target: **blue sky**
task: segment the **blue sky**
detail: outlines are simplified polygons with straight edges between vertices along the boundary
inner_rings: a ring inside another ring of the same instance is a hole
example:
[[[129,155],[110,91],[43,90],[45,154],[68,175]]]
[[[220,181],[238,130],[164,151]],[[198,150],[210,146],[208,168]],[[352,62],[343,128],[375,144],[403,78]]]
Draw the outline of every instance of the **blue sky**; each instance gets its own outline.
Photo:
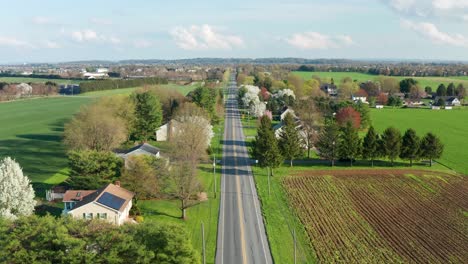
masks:
[[[118,0],[108,1],[19,0],[11,1],[1,0],[2,6],[0,37],[0,63],[25,62],[49,62],[97,59],[115,60],[124,59],[170,59],[204,57],[288,57],[323,58],[468,60],[468,0],[320,0],[292,0],[286,1],[268,0],[245,0],[227,1],[197,0],[145,1],[141,0],[123,1]]]

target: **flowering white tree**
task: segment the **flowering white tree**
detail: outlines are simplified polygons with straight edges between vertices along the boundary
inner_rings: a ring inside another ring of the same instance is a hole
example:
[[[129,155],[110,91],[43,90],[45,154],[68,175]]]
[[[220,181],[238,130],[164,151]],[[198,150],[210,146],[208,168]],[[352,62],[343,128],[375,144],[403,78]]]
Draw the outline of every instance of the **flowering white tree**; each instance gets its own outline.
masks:
[[[256,97],[258,98],[251,102],[250,107],[250,112],[253,116],[258,117],[264,116],[263,115],[266,109],[266,103],[259,100],[258,96]]]
[[[249,107],[250,111],[251,114],[256,117],[261,117],[264,113],[266,109],[266,104],[265,102],[261,102],[259,96],[260,91],[259,87],[251,85],[246,85],[242,86],[246,89],[246,92],[242,98],[242,102],[245,106]]]
[[[294,99],[296,98],[294,93],[295,92],[290,89],[282,89],[284,90],[279,90],[277,94],[277,96],[281,98],[285,96],[290,96],[294,98]]]
[[[24,175],[20,166],[17,162],[9,157],[5,157],[0,163],[0,217],[6,217],[4,218],[14,219],[19,216],[26,215],[30,215],[33,213],[36,202],[34,199],[35,195],[33,188],[28,177]]]
[[[243,85],[242,87],[246,89],[246,93],[244,95],[242,99],[243,104],[246,106],[250,106],[251,102],[256,100],[257,98],[259,101],[258,93],[259,95],[260,91],[259,87],[251,85]]]

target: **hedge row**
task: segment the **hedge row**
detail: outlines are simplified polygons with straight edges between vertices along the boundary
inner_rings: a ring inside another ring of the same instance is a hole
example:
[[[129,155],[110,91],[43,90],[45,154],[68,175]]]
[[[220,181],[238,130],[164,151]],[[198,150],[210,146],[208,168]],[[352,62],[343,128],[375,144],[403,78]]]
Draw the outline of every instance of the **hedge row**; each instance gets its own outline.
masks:
[[[120,79],[114,80],[110,79],[90,81],[81,83],[80,88],[81,93],[96,91],[118,89],[136,87],[147,85],[167,84],[168,83],[167,79],[156,77],[149,77],[151,78],[132,79],[126,80]]]

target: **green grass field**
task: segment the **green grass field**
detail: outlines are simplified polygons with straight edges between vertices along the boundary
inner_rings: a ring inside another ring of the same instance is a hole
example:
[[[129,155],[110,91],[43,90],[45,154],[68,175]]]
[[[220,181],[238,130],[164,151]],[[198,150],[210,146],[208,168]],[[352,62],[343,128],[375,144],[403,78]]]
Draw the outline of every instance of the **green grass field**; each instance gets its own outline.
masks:
[[[468,120],[468,109],[442,110],[438,111],[427,109],[371,109],[371,115],[372,123],[379,132],[383,132],[383,130],[389,126],[393,126],[399,129],[404,133],[404,129],[414,128],[421,137],[428,132],[432,132],[439,136],[445,145],[443,156],[439,161],[460,173],[468,174],[468,143],[467,139],[468,131],[468,125],[465,120]]]
[[[98,91],[83,93],[76,96],[80,96],[99,97],[106,96],[110,96],[120,94],[128,95],[132,93],[134,91],[140,87],[134,87],[132,88],[115,89],[109,90]],[[170,84],[160,85],[157,86],[167,89],[175,90],[182,94],[182,95],[186,95],[191,91],[198,87],[197,85],[179,85],[171,83]]]
[[[379,78],[379,76],[375,75],[361,73],[355,72],[300,72],[292,72],[306,80],[310,79],[314,76],[317,76],[329,82],[333,77],[335,83],[339,83],[342,79],[346,77],[350,77],[354,80],[357,80],[358,82],[362,82],[370,80],[375,80]],[[440,84],[443,83],[447,85],[452,82],[456,84],[461,83],[466,87],[468,87],[468,77],[465,76],[461,77],[412,77],[419,82],[420,86],[424,88],[424,87],[429,86],[435,91]],[[408,77],[393,76],[389,78],[394,78],[399,81]]]
[[[0,82],[15,83],[44,83],[48,81],[54,82],[60,84],[78,84],[85,81],[86,80],[77,80],[57,79],[38,78],[22,77],[0,77]]]
[[[14,157],[22,166],[25,172],[35,184],[42,183],[46,183],[51,185],[59,183],[67,177],[62,174],[56,174],[67,166],[67,159],[65,153],[65,149],[62,143],[62,136],[64,124],[78,111],[81,106],[87,104],[100,97],[121,94],[129,94],[137,88],[128,88],[87,93],[80,96],[75,96],[43,98],[0,103],[0,148],[0,157],[7,156]],[[187,87],[174,85],[163,85],[169,89],[176,89],[183,92],[187,92]]]
[[[9,156],[13,157],[18,161],[32,181],[36,183],[41,182],[47,182],[51,184],[58,183],[49,178],[67,166],[67,161],[64,147],[61,141],[64,125],[81,106],[92,101],[90,98],[40,98],[42,99],[26,100],[15,102],[0,103],[0,143],[0,157]],[[55,177],[59,182],[61,177]]]

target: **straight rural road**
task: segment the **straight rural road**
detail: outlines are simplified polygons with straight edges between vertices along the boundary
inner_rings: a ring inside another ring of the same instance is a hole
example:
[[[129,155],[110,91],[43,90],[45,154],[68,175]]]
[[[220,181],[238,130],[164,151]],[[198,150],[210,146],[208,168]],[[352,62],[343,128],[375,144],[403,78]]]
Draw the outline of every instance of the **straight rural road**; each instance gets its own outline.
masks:
[[[237,100],[237,84],[233,75],[228,88],[228,96],[226,105],[225,128],[223,152],[221,187],[221,197],[218,230],[216,257],[216,263],[221,264],[272,263],[272,259],[266,234],[256,189],[250,165],[250,160],[247,149],[241,123]]]

